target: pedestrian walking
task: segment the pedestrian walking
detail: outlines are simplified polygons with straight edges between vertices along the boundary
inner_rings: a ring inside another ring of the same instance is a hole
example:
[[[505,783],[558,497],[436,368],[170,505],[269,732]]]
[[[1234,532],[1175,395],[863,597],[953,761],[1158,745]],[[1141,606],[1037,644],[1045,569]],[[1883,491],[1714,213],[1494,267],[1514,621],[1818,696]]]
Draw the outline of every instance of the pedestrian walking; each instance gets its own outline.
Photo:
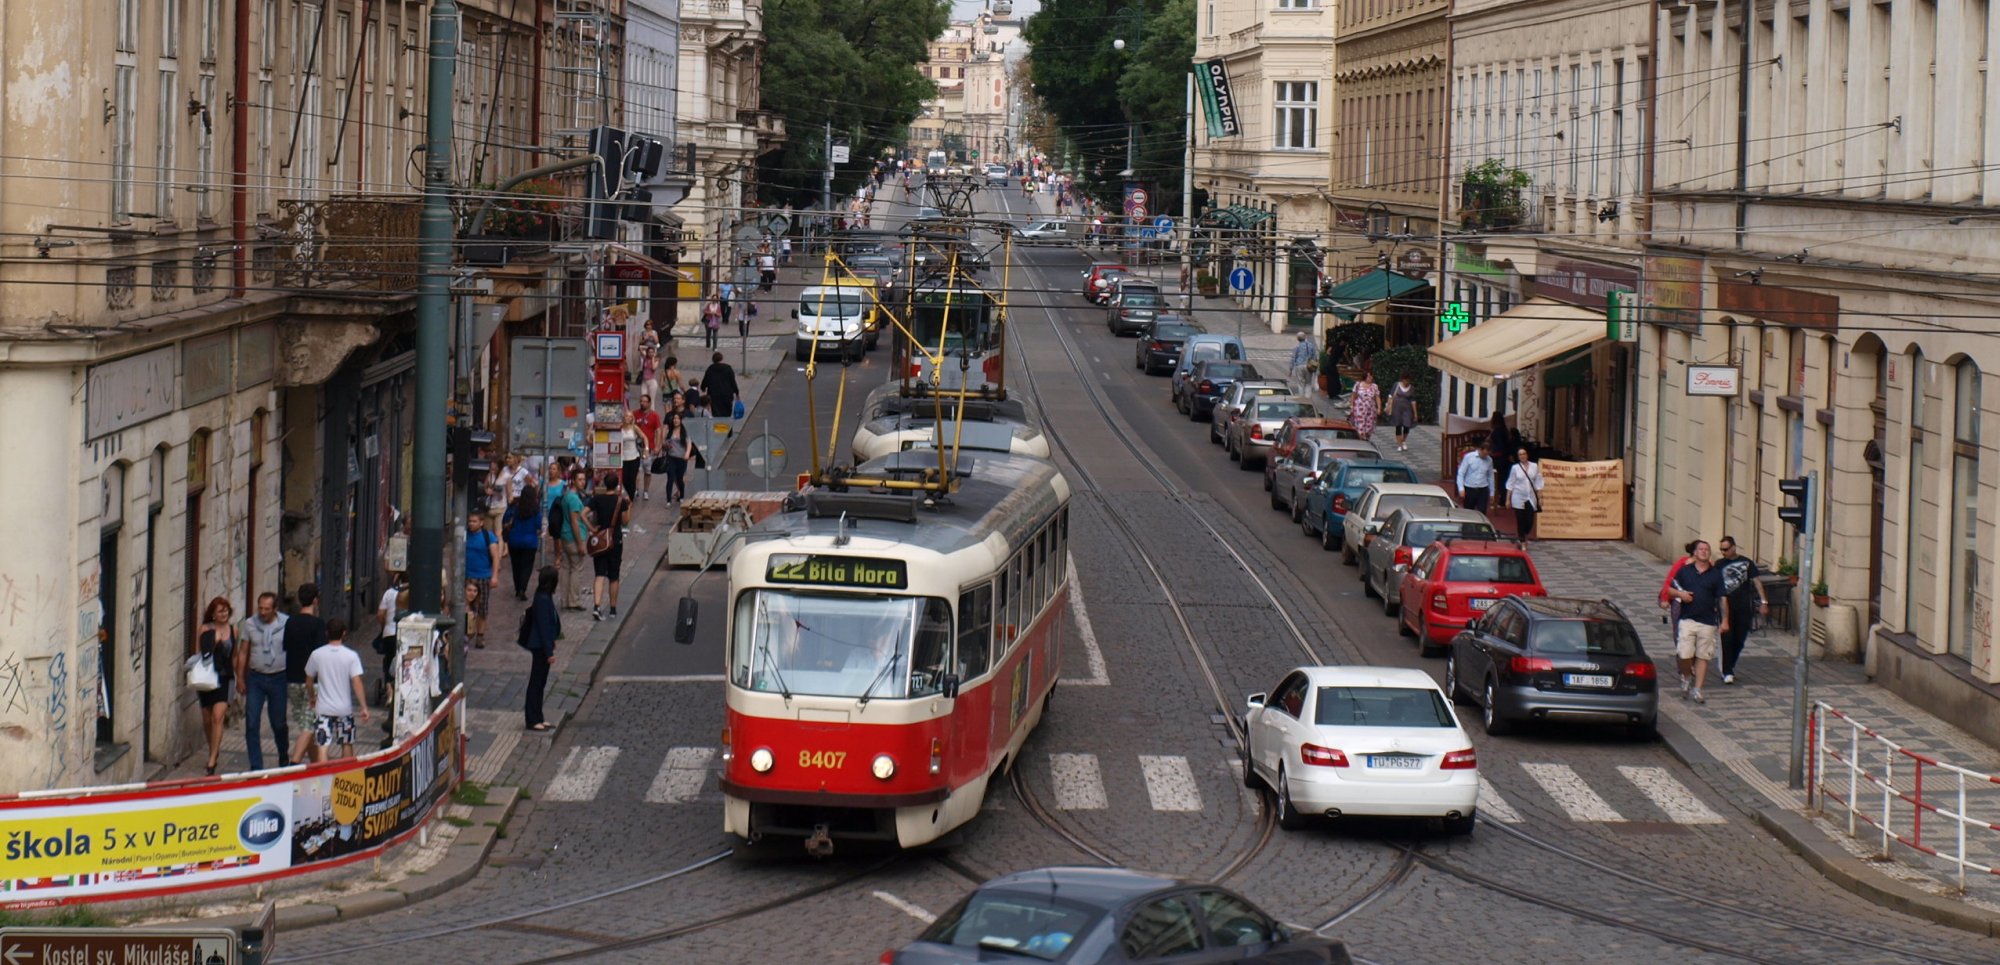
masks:
[[[578,468],[573,472],[557,504],[551,509],[548,524],[557,549],[557,560],[563,571],[563,610],[584,610],[581,592],[585,562],[588,558],[585,544],[589,534],[589,528],[584,516],[585,497],[588,492],[588,473]]]
[[[733,368],[724,361],[724,355],[718,351],[713,353],[711,363],[701,378],[700,387],[708,403],[711,415],[717,418],[728,418],[732,416],[735,401],[739,393],[739,389]]]
[[[788,266],[791,264],[791,259],[793,247],[792,239],[788,235],[780,239],[780,260],[783,265]]]
[[[1509,496],[1509,503],[1515,514],[1517,537],[1524,541],[1531,540],[1537,515],[1540,510],[1540,494],[1544,487],[1544,481],[1538,463],[1531,460],[1529,452],[1526,448],[1519,448],[1516,454],[1516,461],[1509,474],[1506,488]]]
[[[284,635],[288,617],[279,611],[277,593],[265,592],[257,598],[257,612],[243,623],[240,646],[235,651],[235,675],[239,691],[245,698],[245,736],[249,771],[264,770],[264,758],[261,743],[261,726],[265,717],[269,720],[280,766],[284,766],[289,753],[286,706],[287,693],[285,675],[287,667]]]
[[[607,472],[602,478],[598,491],[590,501],[591,522],[595,530],[609,531],[609,545],[592,556],[594,573],[592,620],[602,620],[607,614],[603,611],[608,605],[608,616],[616,617],[625,528],[630,518],[630,500],[620,489],[617,475]]]
[[[777,266],[776,257],[767,246],[761,250],[757,257],[757,263],[760,275],[760,290],[767,293],[772,291],[777,275]]]
[[[702,316],[704,347],[713,350],[718,346],[719,332],[725,320],[726,309],[725,303],[719,295],[714,295],[704,304]]]
[[[1364,369],[1352,391],[1349,403],[1349,415],[1351,423],[1362,440],[1371,440],[1381,408],[1380,390],[1375,382],[1371,371]]]
[[[1455,482],[1460,495],[1461,504],[1466,508],[1483,513],[1487,511],[1493,484],[1494,469],[1490,450],[1487,444],[1483,442],[1462,456],[1457,469]]]
[[[354,754],[355,715],[364,723],[372,720],[364,696],[364,669],[360,656],[344,644],[347,628],[344,621],[334,617],[326,623],[328,642],[315,650],[307,661],[306,674],[314,699],[313,757],[317,761],[351,758]]]
[[[1315,356],[1315,350],[1307,335],[1300,332],[1297,336],[1297,341],[1290,357],[1290,372],[1297,394],[1310,395],[1308,380],[1310,364]]]
[[[535,571],[535,562],[540,548],[540,534],[543,519],[539,494],[530,486],[504,511],[501,526],[507,546],[506,556],[510,561],[513,585],[517,601],[526,601],[528,584]]]
[[[1407,451],[1409,432],[1417,422],[1417,404],[1416,393],[1408,375],[1400,377],[1389,393],[1385,403],[1384,412],[1395,432],[1397,451]]]
[[[659,397],[660,358],[657,345],[649,343],[641,345],[639,368],[639,383],[637,387],[642,400],[648,400]]]
[[[219,685],[209,690],[197,691],[197,701],[207,743],[206,773],[213,776],[216,772],[224,724],[233,685],[237,637],[233,620],[234,607],[225,597],[217,596],[209,602],[202,615],[202,629],[189,653],[190,658],[206,658],[212,665]]]
[[[474,649],[483,649],[490,595],[495,584],[500,561],[507,553],[506,543],[486,526],[487,519],[484,513],[468,513],[466,524],[464,572],[466,585],[467,635]]]
[[[493,485],[489,491],[493,505],[506,505],[518,497],[523,488],[533,482],[534,474],[525,464],[524,456],[517,452],[510,452],[505,458],[504,465],[495,475]]]
[[[653,395],[649,392],[641,396],[639,409],[632,414],[632,419],[638,430],[642,447],[648,458],[642,462],[638,487],[642,499],[649,501],[653,460],[649,456],[659,451],[659,440],[662,424],[660,412],[653,407]]]
[[[666,497],[670,502],[684,500],[686,496],[686,478],[689,462],[702,458],[699,450],[689,435],[681,412],[675,411],[669,415],[662,437],[662,450],[667,468]]]
[[[1674,580],[1682,567],[1690,563],[1699,540],[1690,540],[1684,547],[1684,553],[1669,568],[1659,594],[1659,605],[1668,612],[1663,619],[1669,627],[1669,640],[1677,640],[1681,609],[1681,603],[1673,592]],[[1691,660],[1681,660],[1677,659],[1678,671],[1683,677],[1691,673]]]
[[[1722,682],[1726,685],[1734,685],[1735,671],[1754,620],[1768,611],[1768,604],[1755,562],[1739,553],[1738,546],[1733,536],[1724,535],[1719,543],[1722,556],[1720,567],[1728,608],[1726,627],[1721,634],[1720,668]]]
[[[315,697],[309,685],[305,669],[312,653],[328,641],[327,623],[318,616],[318,589],[316,583],[308,582],[300,585],[296,592],[297,607],[285,625],[284,644],[286,659],[286,697],[287,719],[292,736],[286,761],[293,765],[309,759],[315,724]]]
[[[526,727],[531,730],[545,731],[551,728],[544,718],[543,704],[556,642],[561,633],[560,617],[554,597],[559,583],[559,572],[555,566],[545,566],[540,571],[533,601],[523,616],[518,643],[530,652],[530,671],[525,698]]]
[[[375,704],[379,706],[387,706],[389,701],[390,682],[393,678],[392,663],[397,647],[397,636],[396,625],[404,594],[408,589],[410,581],[407,573],[397,572],[390,575],[390,583],[379,603],[376,616],[380,630],[374,642],[375,651],[381,660],[382,676],[378,686]]]
[[[1673,595],[1682,605],[1676,642],[1676,657],[1691,661],[1692,677],[1685,673],[1680,676],[1679,696],[1705,703],[1703,689],[1708,664],[1716,658],[1721,635],[1730,630],[1730,618],[1725,602],[1725,590],[1721,570],[1713,564],[1709,543],[1697,540],[1690,564],[1680,568],[1674,579]]]
[[[619,430],[621,464],[618,474],[623,492],[628,498],[636,498],[640,475],[650,448],[647,444],[646,437],[639,427],[634,413],[628,411]]]
[[[1515,451],[1515,437],[1507,425],[1504,415],[1496,408],[1490,420],[1487,438],[1488,450],[1494,458],[1495,479],[1493,485],[1496,494],[1505,489],[1512,462],[1506,458],[1506,454]]]
[[[687,387],[684,377],[678,367],[678,356],[668,356],[665,361],[661,388],[664,394],[659,397],[662,410],[670,408],[674,399],[680,397]]]

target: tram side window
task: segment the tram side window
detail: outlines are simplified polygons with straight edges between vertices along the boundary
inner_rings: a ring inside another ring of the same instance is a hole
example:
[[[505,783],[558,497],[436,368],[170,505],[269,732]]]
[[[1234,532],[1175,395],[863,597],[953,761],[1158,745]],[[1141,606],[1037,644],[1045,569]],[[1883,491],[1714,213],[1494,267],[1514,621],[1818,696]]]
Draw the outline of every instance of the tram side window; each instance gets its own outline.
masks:
[[[1021,555],[1017,553],[1009,560],[1008,567],[1007,592],[1005,598],[1004,613],[998,639],[1001,644],[1010,647],[1017,634],[1020,624],[1025,585],[1022,580],[1022,564]]]
[[[1044,528],[1037,541],[1037,551],[1040,559],[1039,570],[1041,578],[1039,599],[1045,604],[1053,598],[1056,581],[1053,569],[1050,548],[1052,541],[1052,527]]]
[[[1026,627],[1034,618],[1040,608],[1040,580],[1035,551],[1035,541],[1031,538],[1021,551],[1024,577],[1020,620],[1016,627],[1016,635],[1025,631]]]
[[[982,674],[987,666],[992,628],[993,600],[993,588],[991,584],[983,584],[961,594],[959,602],[959,634],[957,658],[958,673],[962,679],[968,680]]]
[[[912,656],[909,694],[913,697],[927,696],[941,692],[943,675],[951,671],[952,614],[949,604],[941,599],[927,597],[915,634]]]

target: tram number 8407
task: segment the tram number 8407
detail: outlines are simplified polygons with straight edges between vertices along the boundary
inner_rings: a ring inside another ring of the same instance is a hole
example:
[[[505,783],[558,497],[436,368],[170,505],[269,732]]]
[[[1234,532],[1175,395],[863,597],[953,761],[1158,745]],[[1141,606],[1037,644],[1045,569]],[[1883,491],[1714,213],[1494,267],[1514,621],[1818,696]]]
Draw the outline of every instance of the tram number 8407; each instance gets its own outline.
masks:
[[[843,765],[848,752],[838,751],[816,751],[800,750],[798,758],[798,765],[802,768],[837,769]]]

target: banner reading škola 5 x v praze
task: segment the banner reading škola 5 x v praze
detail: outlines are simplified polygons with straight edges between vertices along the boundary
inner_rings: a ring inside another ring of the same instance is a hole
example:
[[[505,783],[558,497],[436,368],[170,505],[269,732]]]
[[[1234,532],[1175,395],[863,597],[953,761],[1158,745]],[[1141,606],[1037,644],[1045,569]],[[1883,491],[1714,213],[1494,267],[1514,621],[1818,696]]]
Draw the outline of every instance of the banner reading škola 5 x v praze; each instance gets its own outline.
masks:
[[[278,780],[217,785],[208,782],[149,790],[0,801],[0,906],[23,906],[181,890],[273,875],[377,848],[420,825],[457,778],[458,731],[452,716],[456,700],[436,713],[425,731],[401,748],[339,767],[327,765]]]

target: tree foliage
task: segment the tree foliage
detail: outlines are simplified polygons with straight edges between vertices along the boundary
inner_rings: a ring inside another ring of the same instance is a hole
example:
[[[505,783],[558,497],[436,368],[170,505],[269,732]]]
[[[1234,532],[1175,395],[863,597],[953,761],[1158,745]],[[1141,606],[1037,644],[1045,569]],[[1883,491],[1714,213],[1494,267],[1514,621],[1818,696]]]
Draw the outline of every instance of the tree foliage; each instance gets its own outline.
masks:
[[[834,135],[849,138],[849,163],[836,167],[835,195],[853,190],[885,148],[901,144],[906,127],[935,88],[916,66],[926,60],[929,42],[942,34],[949,22],[949,0],[765,0],[764,20],[767,42],[764,58],[761,91],[763,108],[785,119],[788,137],[779,149],[758,159],[763,199],[806,208],[818,203],[824,160],[825,125],[831,123]]]
[[[1033,47],[1032,71],[1035,93],[1083,161],[1075,175],[1085,194],[1114,205],[1122,187],[1116,173],[1125,168],[1128,130],[1138,131],[1136,178],[1150,183],[1158,211],[1178,208],[1184,145],[1183,121],[1186,77],[1194,51],[1195,10],[1193,0],[1046,0],[1039,13],[1028,20],[1023,34]],[[1060,145],[1040,144],[1043,151],[1058,152]],[[1113,39],[1127,40],[1123,52],[1113,46]]]

